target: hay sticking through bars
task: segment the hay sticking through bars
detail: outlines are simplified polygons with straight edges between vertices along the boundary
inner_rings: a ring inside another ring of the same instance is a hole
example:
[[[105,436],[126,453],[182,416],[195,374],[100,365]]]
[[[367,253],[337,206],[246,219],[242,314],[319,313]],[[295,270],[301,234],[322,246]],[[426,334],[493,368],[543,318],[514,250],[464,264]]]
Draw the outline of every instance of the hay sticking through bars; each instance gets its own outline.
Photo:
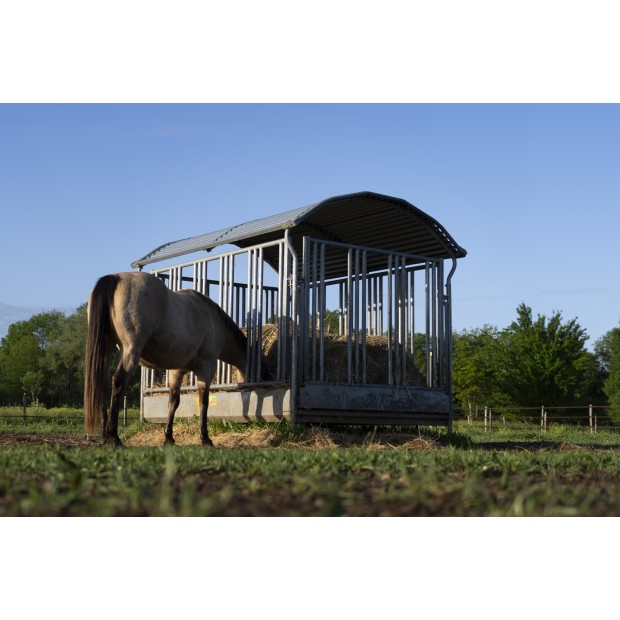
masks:
[[[324,340],[324,381],[335,383],[348,383],[348,337],[325,332]],[[388,367],[389,355],[389,342],[387,336],[366,335],[366,384],[389,385]],[[264,360],[272,376],[276,376],[278,356],[278,349],[279,337],[278,326],[274,324],[264,324],[262,328],[262,339],[261,346]],[[426,385],[426,379],[415,366],[413,356],[407,351],[406,356],[406,380],[403,385],[414,387]],[[308,342],[308,348],[310,363],[312,363],[312,348],[316,345],[317,373],[318,378],[319,336],[317,331],[315,342],[311,337]],[[394,346],[392,349],[393,383],[400,383],[395,379],[397,364],[395,357]],[[286,367],[290,368],[291,345],[289,340],[287,347],[287,354]],[[237,370],[233,368],[232,377],[232,383],[240,382],[240,376]],[[357,383],[361,382],[361,369],[359,380],[353,375],[353,382]],[[352,343],[352,357],[355,358],[355,344]],[[360,345],[360,367],[362,363],[361,343]],[[355,365],[353,360],[353,374]]]

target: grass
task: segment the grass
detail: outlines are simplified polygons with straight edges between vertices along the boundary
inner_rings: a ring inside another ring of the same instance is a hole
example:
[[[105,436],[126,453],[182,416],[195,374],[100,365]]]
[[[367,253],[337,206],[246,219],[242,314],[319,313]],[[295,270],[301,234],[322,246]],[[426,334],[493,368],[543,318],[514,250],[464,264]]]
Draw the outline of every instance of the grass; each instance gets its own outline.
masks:
[[[162,448],[162,427],[136,422],[119,429],[128,447],[118,451],[84,439],[81,417],[76,413],[73,426],[56,424],[53,416],[27,424],[25,433],[20,421],[0,414],[0,515],[27,516],[417,516],[619,516],[620,510],[620,434],[600,431],[594,435],[579,429],[551,427],[546,433],[503,430],[487,433],[459,425],[450,437],[443,429],[424,429],[417,435],[408,428],[292,428],[288,425],[211,423],[210,431],[217,448],[208,451],[190,443],[197,434],[197,422],[179,420],[174,428],[178,438],[186,437],[189,444]],[[151,445],[138,445],[145,436]]]

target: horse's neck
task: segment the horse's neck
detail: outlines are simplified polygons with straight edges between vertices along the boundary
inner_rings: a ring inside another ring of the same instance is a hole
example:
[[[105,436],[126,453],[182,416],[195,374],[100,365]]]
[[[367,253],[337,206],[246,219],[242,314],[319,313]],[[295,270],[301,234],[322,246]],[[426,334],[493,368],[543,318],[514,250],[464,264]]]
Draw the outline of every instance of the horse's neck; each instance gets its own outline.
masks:
[[[246,371],[247,349],[247,343],[243,343],[231,330],[225,330],[224,346],[220,355],[220,359],[224,362],[235,366],[244,376]]]

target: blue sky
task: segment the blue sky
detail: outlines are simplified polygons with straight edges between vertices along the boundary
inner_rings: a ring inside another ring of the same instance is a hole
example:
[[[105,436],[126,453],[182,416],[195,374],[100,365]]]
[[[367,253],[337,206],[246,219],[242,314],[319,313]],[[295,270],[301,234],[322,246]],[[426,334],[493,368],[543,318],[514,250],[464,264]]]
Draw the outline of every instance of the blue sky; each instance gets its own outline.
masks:
[[[620,283],[616,261],[620,223],[620,105],[532,104],[397,104],[86,105],[0,105],[0,201],[2,216],[0,254],[3,270],[0,302],[16,306],[73,308],[84,302],[99,275],[130,269],[130,263],[160,244],[316,202],[333,195],[368,190],[404,198],[441,222],[469,255],[459,262],[453,285],[455,330],[490,325],[505,327],[515,318],[517,304],[525,301],[537,315],[561,310],[566,320],[576,317],[593,341],[620,323]]]

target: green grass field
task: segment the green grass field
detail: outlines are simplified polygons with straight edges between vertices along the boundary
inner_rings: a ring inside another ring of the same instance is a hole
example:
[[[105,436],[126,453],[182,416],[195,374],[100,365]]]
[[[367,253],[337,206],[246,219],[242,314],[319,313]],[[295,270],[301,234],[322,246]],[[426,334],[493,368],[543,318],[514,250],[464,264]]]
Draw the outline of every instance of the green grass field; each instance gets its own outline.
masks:
[[[26,424],[10,410],[0,410],[0,516],[517,516],[620,516],[620,433],[551,426],[548,432],[499,430],[489,434],[460,424],[449,438],[444,429],[420,429],[419,435],[406,428],[291,428],[287,426],[211,424],[211,433],[217,448],[208,450],[195,445],[159,446],[164,434],[160,426],[140,424],[130,412],[130,423],[119,430],[128,447],[114,450],[84,436],[81,410],[41,411],[39,416],[28,416]],[[196,435],[198,423],[180,421],[174,426],[178,437]],[[143,437],[154,438],[149,445],[129,445]]]

